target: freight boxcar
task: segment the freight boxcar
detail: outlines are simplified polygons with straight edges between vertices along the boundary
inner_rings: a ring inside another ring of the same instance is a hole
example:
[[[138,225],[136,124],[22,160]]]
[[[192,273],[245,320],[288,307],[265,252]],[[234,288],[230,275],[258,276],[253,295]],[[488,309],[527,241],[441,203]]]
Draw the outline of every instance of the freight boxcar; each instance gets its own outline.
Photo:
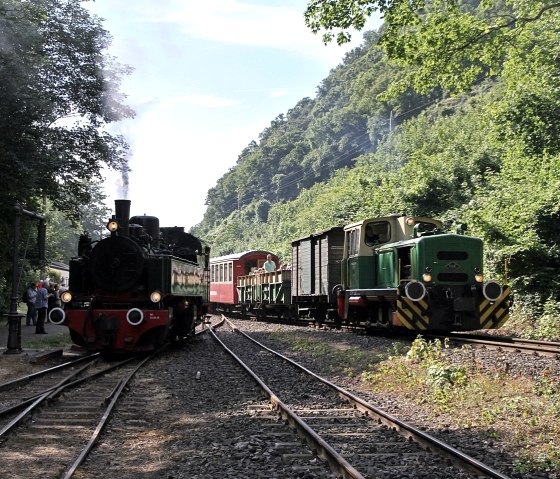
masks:
[[[336,227],[292,241],[292,281],[291,290],[292,302],[297,308],[298,316],[311,318],[320,322],[324,320],[338,320],[337,309],[337,295],[340,287],[341,273],[341,265],[344,249],[344,229],[340,227]]]

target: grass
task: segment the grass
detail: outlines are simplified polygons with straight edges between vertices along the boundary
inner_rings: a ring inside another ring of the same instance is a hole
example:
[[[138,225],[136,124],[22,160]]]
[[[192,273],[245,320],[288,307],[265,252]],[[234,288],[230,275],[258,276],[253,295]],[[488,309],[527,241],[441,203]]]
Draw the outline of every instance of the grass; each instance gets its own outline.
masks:
[[[293,351],[328,363],[332,373],[361,378],[363,385],[373,392],[393,397],[395,402],[405,404],[418,409],[418,415],[449,429],[468,430],[489,443],[496,444],[512,457],[517,471],[524,473],[542,471],[560,473],[560,453],[556,443],[560,435],[560,386],[546,369],[537,377],[518,377],[511,374],[505,358],[498,358],[492,371],[483,370],[475,350],[465,347],[460,350],[449,350],[445,344],[417,339],[410,348],[403,349],[402,343],[395,343],[386,354],[378,354],[352,347],[342,348],[312,340],[293,337],[278,333],[275,338],[289,345]],[[458,362],[449,360],[455,354],[463,359]]]
[[[70,335],[67,331],[62,333],[46,336],[40,336],[40,339],[29,340],[24,342],[22,346],[27,348],[40,349],[44,349],[65,347],[73,344],[70,338]]]

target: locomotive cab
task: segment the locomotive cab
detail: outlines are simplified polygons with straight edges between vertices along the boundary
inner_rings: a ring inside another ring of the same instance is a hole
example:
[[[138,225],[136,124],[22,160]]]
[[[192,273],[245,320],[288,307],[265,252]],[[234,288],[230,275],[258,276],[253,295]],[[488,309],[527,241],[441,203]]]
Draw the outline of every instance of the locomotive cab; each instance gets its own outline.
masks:
[[[415,236],[421,236],[434,233],[442,228],[442,222],[424,217],[407,217],[399,215],[390,215],[385,217],[369,219],[349,225],[345,227],[344,256],[342,262],[342,286],[346,289],[360,289],[380,287],[391,288],[397,288],[400,282],[413,278],[413,264],[411,260],[413,245],[405,243]]]

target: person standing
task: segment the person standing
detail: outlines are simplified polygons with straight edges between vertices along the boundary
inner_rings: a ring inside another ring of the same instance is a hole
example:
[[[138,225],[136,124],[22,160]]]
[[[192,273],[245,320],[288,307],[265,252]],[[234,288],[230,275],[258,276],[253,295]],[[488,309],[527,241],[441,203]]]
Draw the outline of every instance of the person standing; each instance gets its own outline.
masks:
[[[267,256],[267,260],[265,261],[263,265],[265,272],[274,272],[276,268],[276,264],[275,263],[272,259],[272,257],[269,253]]]
[[[35,303],[37,295],[37,284],[33,282],[29,284],[27,289],[26,304],[27,306],[26,323],[27,326],[36,325],[37,321],[37,312],[35,307]]]
[[[48,294],[47,289],[42,285],[44,284],[40,282],[38,285],[37,294],[35,305],[37,312],[36,334],[48,334],[45,330],[45,321],[47,312],[48,304]]]

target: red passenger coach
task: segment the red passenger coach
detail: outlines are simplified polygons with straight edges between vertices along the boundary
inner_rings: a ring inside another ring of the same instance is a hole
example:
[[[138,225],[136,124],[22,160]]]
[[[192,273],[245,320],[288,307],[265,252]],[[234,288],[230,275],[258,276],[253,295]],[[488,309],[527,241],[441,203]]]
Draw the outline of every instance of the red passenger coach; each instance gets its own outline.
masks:
[[[278,268],[279,261],[277,256],[271,252],[260,250],[249,251],[213,258],[210,259],[210,272],[211,276],[210,293],[210,301],[214,307],[229,311],[238,303],[237,280],[238,276],[244,276],[248,275],[262,267],[269,253]]]

